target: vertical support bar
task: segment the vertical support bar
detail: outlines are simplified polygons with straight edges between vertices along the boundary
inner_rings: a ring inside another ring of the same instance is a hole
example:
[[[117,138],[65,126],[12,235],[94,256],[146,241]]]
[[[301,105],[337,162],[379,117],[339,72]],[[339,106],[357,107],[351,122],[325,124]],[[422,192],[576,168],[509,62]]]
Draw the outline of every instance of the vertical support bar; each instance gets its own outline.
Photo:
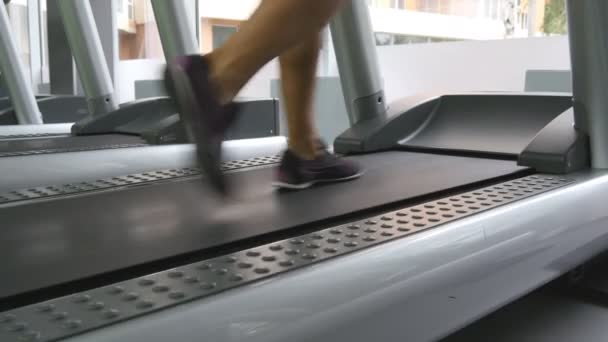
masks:
[[[37,93],[38,87],[42,82],[42,55],[41,50],[42,46],[41,41],[41,35],[40,24],[41,20],[40,15],[40,0],[28,0],[27,5],[27,18],[29,34],[29,51],[30,53],[29,58],[32,83],[34,92]]]
[[[117,109],[118,105],[113,95],[113,86],[108,66],[106,62],[96,24],[93,16],[90,2],[81,0],[57,0],[68,40],[87,98],[90,112],[94,116],[101,115]]]
[[[346,6],[332,21],[330,26],[344,95],[351,125],[354,125],[361,121],[378,117],[386,112],[385,98],[378,64],[378,60],[369,11],[366,1],[350,1]]]
[[[197,0],[195,2],[195,13],[194,11],[195,19],[195,33],[197,44],[197,52],[200,52],[200,46],[202,46],[201,37],[201,29],[200,6],[200,2],[201,1]]]
[[[192,17],[187,13],[185,0],[174,0],[170,1],[164,0],[151,0],[166,60],[171,60],[178,56],[198,53],[198,47],[192,20],[188,19]]]
[[[590,140],[592,167],[601,169],[608,168],[608,96],[605,96],[608,92],[608,27],[605,22],[608,18],[608,2],[604,0],[567,0],[570,48],[572,66],[575,121],[576,128],[589,134]]]
[[[68,41],[58,5],[58,0],[47,0],[47,17],[48,49],[49,57],[48,55],[50,86],[50,90],[51,94],[64,95],[72,95],[77,93],[76,76],[73,58],[70,50]]]
[[[42,117],[40,112],[28,77],[25,71],[25,67],[19,57],[16,43],[11,28],[7,10],[5,4],[0,4],[0,68],[4,82],[9,91],[12,104],[15,109],[19,124],[43,124]]]
[[[118,28],[117,15],[116,15],[118,8],[116,0],[88,0],[90,1],[93,13],[100,39],[112,81],[116,84],[119,55]]]

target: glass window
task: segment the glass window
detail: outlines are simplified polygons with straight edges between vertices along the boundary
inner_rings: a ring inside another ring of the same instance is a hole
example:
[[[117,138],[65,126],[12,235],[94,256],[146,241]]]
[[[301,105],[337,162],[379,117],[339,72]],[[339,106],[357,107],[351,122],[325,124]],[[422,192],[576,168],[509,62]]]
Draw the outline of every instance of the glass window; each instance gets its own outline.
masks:
[[[562,35],[567,33],[565,0],[402,0],[368,0],[373,26],[376,33],[376,41],[378,45],[404,44],[466,40],[483,40],[530,37],[554,35]]]
[[[17,47],[18,48],[23,65],[27,68],[29,73],[30,65],[30,47],[28,23],[28,8],[26,0],[13,0],[7,5],[7,9],[11,26]]]
[[[212,27],[212,39],[213,49],[220,47],[231,35],[237,31],[237,26],[219,25],[214,24]]]
[[[210,53],[213,49],[222,45],[233,33],[237,31],[239,26],[250,17],[260,3],[260,0],[198,0],[199,13],[198,14],[198,23],[200,41],[201,53]]]
[[[153,12],[151,4],[149,0],[127,0],[118,2],[118,24],[120,48],[119,53],[121,60],[147,59],[164,59],[164,54]]]

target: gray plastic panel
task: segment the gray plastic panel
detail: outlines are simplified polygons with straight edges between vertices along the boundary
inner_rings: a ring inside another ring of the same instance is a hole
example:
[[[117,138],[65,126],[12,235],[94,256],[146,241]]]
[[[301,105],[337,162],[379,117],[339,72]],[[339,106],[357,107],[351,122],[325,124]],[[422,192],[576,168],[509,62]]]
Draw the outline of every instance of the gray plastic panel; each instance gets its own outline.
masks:
[[[573,109],[569,109],[543,128],[519,156],[518,164],[524,166],[531,167],[540,172],[559,174],[564,174],[590,167],[589,139],[586,134],[576,129],[574,123],[574,113]]]
[[[363,121],[355,125],[338,137],[334,146],[338,153],[348,153],[381,150],[393,147],[397,144],[414,149],[452,151],[463,151],[512,155],[518,155],[538,132],[561,113],[572,106],[571,96],[559,94],[509,93],[472,93],[468,94],[424,94],[395,101],[390,106],[386,117]]]
[[[545,95],[538,95],[534,96],[505,94],[487,95],[483,96],[471,95],[443,96],[434,111],[420,130],[411,136],[404,139],[400,142],[403,146],[416,148],[483,152],[518,155],[540,130],[572,105],[571,96]]]
[[[172,100],[167,97],[141,99],[124,105],[119,109],[111,113],[98,117],[86,119],[76,123],[72,128],[72,132],[77,135],[108,134],[113,132],[140,135],[150,144],[183,143],[187,140]],[[230,140],[266,137],[276,135],[278,126],[278,116],[277,101],[273,99],[264,99],[240,102],[240,115],[235,124],[227,133],[226,139]]]
[[[289,239],[279,241],[211,259],[92,290],[13,310],[0,314],[0,340],[20,339],[36,341],[54,341],[187,302],[258,281],[290,271],[417,233],[494,208],[571,184],[574,180],[541,175],[534,175],[460,194],[408,207]]]
[[[11,203],[26,200],[42,199],[52,197],[66,195],[72,195],[95,191],[106,190],[128,186],[140,185],[148,183],[185,177],[201,176],[201,172],[199,168],[180,168],[146,172],[135,174],[125,175],[92,181],[74,183],[58,185],[43,186],[26,189],[15,190],[4,193],[0,193],[0,204]],[[222,170],[227,172],[250,167],[254,167],[270,165],[280,162],[280,156],[270,156],[268,157],[257,157],[249,159],[229,161],[223,162],[221,166]]]
[[[79,96],[74,96],[65,95],[61,96],[53,96],[38,100],[37,103],[43,118],[44,124],[68,123],[72,123],[83,119],[87,117],[89,113],[86,98]],[[17,119],[15,111],[13,108],[9,108],[3,111],[0,111],[0,125],[13,125],[17,124]]]
[[[239,116],[232,127],[226,132],[226,140],[248,139],[275,136],[279,135],[279,102],[275,99],[260,99],[256,100],[249,100],[241,103]]]
[[[567,70],[527,70],[526,73],[524,90],[528,92],[557,92],[572,93],[572,76],[571,71]]]

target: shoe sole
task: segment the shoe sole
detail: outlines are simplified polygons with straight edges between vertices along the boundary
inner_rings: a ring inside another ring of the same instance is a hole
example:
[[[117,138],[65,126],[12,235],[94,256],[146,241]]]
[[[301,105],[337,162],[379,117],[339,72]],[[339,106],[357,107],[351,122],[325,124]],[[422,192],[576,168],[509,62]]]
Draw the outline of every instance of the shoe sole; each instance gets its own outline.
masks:
[[[278,181],[275,181],[271,184],[276,188],[294,190],[301,190],[309,188],[315,185],[328,183],[332,183],[343,182],[356,179],[361,177],[365,172],[360,172],[356,174],[351,176],[341,178],[325,179],[321,179],[310,182],[298,184],[287,183]]]
[[[194,116],[200,114],[191,109],[199,107],[196,97],[189,81],[188,77],[182,69],[176,66],[169,64],[167,69],[170,80],[166,80],[166,87],[171,96],[177,100],[176,103],[179,113],[182,118],[188,139],[195,142],[197,147],[197,156],[200,165],[211,180],[212,185],[221,195],[226,195],[226,189],[222,171],[219,167],[219,161],[211,155],[214,153],[203,147],[196,137],[189,122],[194,122]],[[206,132],[199,132],[205,141],[210,140],[204,135]]]

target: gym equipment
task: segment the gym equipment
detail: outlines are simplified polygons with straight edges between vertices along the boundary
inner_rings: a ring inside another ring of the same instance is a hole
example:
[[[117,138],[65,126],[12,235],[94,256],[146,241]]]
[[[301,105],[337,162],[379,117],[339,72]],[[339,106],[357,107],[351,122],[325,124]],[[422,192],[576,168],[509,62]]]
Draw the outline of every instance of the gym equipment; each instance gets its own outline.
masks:
[[[5,76],[4,82],[14,96],[12,101],[9,97],[0,98],[0,125],[15,125],[21,123],[27,124],[36,123],[64,123],[73,122],[83,119],[87,114],[86,102],[84,98],[76,96],[62,96],[40,95],[34,96],[32,90],[25,77],[25,71],[17,54],[17,48],[12,35],[8,15],[5,7],[0,5],[0,34],[3,38],[1,42],[3,47],[0,65]]]
[[[37,105],[43,117],[44,123],[48,124],[71,123],[85,119],[88,115],[88,110],[86,98],[75,95],[36,95]],[[0,98],[0,108],[5,108],[0,111],[0,125],[15,125],[19,124],[16,110],[10,106],[10,98]]]
[[[48,341],[69,338],[73,341],[190,341],[204,338],[213,341],[370,341],[435,341],[562,275],[606,249],[605,228],[608,223],[605,202],[608,188],[606,131],[603,96],[608,78],[605,19],[608,15],[608,4],[598,1],[568,2],[573,54],[574,107],[570,96],[526,93],[431,94],[397,101],[386,108],[376,65],[366,2],[353,0],[331,24],[341,75],[365,75],[349,86],[352,77],[342,77],[352,127],[335,141],[335,149],[364,164],[367,173],[358,181],[322,186],[299,192],[270,192],[272,169],[279,159],[272,156],[224,163],[238,189],[236,201],[220,202],[200,183],[200,170],[191,167],[148,171],[90,180],[28,187],[0,193],[0,220],[6,238],[0,240],[1,274],[10,274],[0,285],[0,340],[31,336]],[[342,63],[347,48],[350,63]]]
[[[32,134],[32,128],[27,128],[28,133],[19,133],[16,127],[0,127],[0,136],[6,137],[0,144],[0,157],[33,155],[102,149],[126,148],[150,145],[188,143],[185,134],[171,100],[166,96],[136,100],[119,106],[114,98],[113,87],[90,4],[79,0],[59,0],[54,3],[61,12],[67,36],[81,79],[86,96],[89,114],[78,120],[60,137],[55,134],[49,134],[43,125]],[[153,4],[166,56],[170,57],[195,52],[197,47],[192,28],[176,19],[185,15],[185,6],[183,2],[154,1]],[[274,136],[278,135],[278,102],[274,99],[257,99],[242,102],[242,114],[234,128],[230,131],[228,137],[232,139],[248,139]],[[76,107],[83,105],[83,98],[53,97],[37,101],[31,96],[17,88],[11,91],[12,97],[22,100],[23,104],[8,112],[0,112],[0,123],[10,123],[17,116],[21,123],[39,123],[33,114],[40,111],[57,112],[54,116],[57,120],[62,107],[71,103]],[[21,74],[13,75],[18,84],[26,83]],[[5,44],[7,51],[15,52],[9,38]],[[47,121],[51,123],[66,121],[62,120]],[[76,112],[82,116],[84,108]],[[72,113],[63,117],[71,117]]]

